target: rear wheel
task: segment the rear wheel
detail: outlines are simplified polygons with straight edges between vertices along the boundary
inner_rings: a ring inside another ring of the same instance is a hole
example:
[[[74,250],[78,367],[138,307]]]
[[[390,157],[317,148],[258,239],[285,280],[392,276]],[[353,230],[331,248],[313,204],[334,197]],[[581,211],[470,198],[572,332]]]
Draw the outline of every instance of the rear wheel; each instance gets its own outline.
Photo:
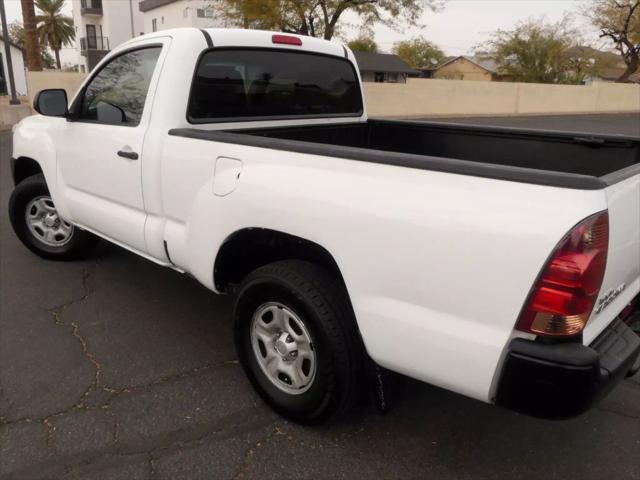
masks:
[[[25,179],[16,186],[11,196],[9,206],[9,214],[12,226],[17,236],[27,248],[41,257],[56,260],[72,260],[86,256],[97,242],[98,238],[87,232],[80,230],[59,216],[49,192],[43,175],[39,174]]]
[[[250,380],[263,399],[279,413],[301,423],[316,423],[334,414],[347,411],[357,400],[358,386],[358,374],[361,368],[362,353],[351,308],[346,293],[340,283],[323,269],[310,263],[296,260],[278,262],[259,268],[248,276],[241,286],[235,309],[235,335],[239,358]]]

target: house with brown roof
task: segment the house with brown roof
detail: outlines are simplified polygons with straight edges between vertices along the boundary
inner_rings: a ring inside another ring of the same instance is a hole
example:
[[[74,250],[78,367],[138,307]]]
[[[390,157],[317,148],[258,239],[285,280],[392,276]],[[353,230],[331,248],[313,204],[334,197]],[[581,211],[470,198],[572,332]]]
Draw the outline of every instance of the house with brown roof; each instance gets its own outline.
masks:
[[[430,77],[437,79],[463,80],[482,81],[509,81],[509,77],[499,74],[495,61],[487,57],[477,56],[459,56],[451,58],[436,68],[432,70]]]
[[[418,76],[420,72],[412,68],[397,55],[365,52],[353,52],[356,59],[363,82],[390,83],[406,83],[408,76]]]

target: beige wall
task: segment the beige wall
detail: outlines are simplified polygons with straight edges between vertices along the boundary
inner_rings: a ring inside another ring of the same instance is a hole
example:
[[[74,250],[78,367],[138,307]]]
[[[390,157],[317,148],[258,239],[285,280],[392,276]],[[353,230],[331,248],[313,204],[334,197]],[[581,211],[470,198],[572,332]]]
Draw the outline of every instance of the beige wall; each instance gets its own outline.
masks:
[[[64,88],[67,94],[70,103],[82,82],[86,77],[85,73],[46,71],[42,72],[27,72],[27,80],[29,101],[31,105],[35,94],[40,90],[52,88]]]
[[[612,112],[640,112],[640,85],[597,83],[587,86],[578,86],[488,82],[471,82],[456,80],[422,79],[409,79],[407,84],[391,84],[369,83],[364,84],[367,107],[370,116],[383,116],[401,118],[414,118],[424,116],[557,114]]]
[[[471,62],[463,58],[459,58],[440,68],[434,72],[433,78],[439,79],[460,80],[483,81],[492,81],[492,74],[486,70]]]
[[[14,105],[4,104],[0,103],[0,131],[12,128],[10,127],[17,123],[22,119],[32,114],[30,106],[26,104]]]

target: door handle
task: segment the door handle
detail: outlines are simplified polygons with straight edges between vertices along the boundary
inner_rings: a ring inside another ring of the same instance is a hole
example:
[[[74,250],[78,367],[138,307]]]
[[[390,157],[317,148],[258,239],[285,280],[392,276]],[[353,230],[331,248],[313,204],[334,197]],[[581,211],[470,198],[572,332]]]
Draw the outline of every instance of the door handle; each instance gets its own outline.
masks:
[[[118,156],[132,160],[138,160],[139,156],[138,153],[131,151],[123,150],[119,150],[117,153]]]

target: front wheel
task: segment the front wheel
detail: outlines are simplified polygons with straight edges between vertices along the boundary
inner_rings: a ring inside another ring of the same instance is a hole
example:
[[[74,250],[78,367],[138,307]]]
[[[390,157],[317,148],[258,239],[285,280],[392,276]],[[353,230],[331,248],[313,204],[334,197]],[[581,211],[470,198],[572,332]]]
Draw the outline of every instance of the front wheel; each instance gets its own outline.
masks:
[[[82,231],[59,216],[51,197],[43,175],[39,174],[25,179],[16,186],[11,196],[9,204],[9,215],[12,226],[17,236],[26,247],[41,257],[56,260],[72,260],[85,257],[97,242],[98,238],[88,232]]]
[[[348,410],[357,399],[359,373],[361,366],[362,352],[351,308],[342,284],[320,267],[307,262],[291,260],[278,262],[259,268],[248,276],[241,286],[235,309],[235,330],[236,344],[240,360],[250,380],[263,399],[278,413],[301,423],[316,423],[332,415]]]

